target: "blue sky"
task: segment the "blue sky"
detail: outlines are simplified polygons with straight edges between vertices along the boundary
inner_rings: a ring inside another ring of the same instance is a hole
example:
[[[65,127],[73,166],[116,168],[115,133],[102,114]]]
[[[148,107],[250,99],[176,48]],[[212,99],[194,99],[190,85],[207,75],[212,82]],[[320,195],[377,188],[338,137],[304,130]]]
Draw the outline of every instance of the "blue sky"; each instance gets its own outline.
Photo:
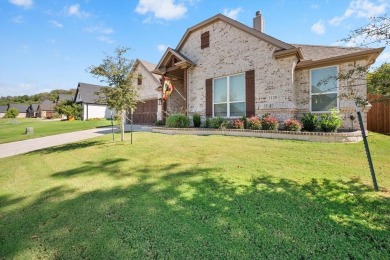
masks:
[[[246,0],[109,0],[0,0],[0,96],[32,94],[58,89],[67,89],[76,88],[78,82],[99,84],[98,80],[89,75],[85,70],[92,65],[99,65],[104,57],[111,54],[116,47],[123,46],[131,48],[128,58],[139,58],[157,64],[167,47],[175,48],[188,27],[192,26],[220,12],[251,27],[257,9],[264,15],[266,33],[288,43],[295,43],[321,45],[347,45],[337,41],[347,36],[351,30],[367,24],[369,17],[383,15],[390,11],[390,0]],[[388,47],[377,61],[376,65],[390,59],[390,51]]]

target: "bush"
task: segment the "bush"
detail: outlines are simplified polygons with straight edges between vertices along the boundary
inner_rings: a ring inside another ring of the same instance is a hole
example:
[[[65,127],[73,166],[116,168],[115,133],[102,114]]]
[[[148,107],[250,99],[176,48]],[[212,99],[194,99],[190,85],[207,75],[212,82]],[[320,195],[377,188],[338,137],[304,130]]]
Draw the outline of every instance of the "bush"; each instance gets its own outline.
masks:
[[[224,121],[220,124],[219,129],[222,129],[223,130],[232,128],[232,124],[231,122],[227,120],[222,120]]]
[[[186,115],[180,114],[175,114],[168,117],[167,116],[166,123],[166,127],[175,128],[185,128],[190,126],[190,119],[185,116]]]
[[[284,127],[286,131],[300,131],[302,127],[301,123],[297,120],[293,119],[289,119],[285,121],[284,122]]]
[[[274,117],[268,114],[264,115],[261,122],[262,128],[264,130],[277,130],[279,125],[277,119]]]
[[[255,116],[250,117],[247,121],[247,128],[249,129],[256,130],[260,130],[262,129],[261,120],[257,117]]]
[[[247,120],[246,116],[242,116],[241,120],[244,124],[244,129],[247,129],[248,127],[248,118]]]
[[[157,120],[155,124],[157,126],[163,126],[164,125],[162,120]]]
[[[220,117],[214,117],[209,119],[208,120],[208,126],[209,128],[213,128],[217,129],[220,128],[221,125],[224,121],[224,119]],[[207,120],[206,123],[207,125]]]
[[[317,115],[309,113],[304,115],[301,121],[302,121],[304,130],[310,131],[314,131],[318,125],[318,119]]]
[[[193,121],[194,127],[200,127],[201,123],[201,118],[199,114],[198,113],[194,113],[193,116]]]
[[[6,111],[5,116],[7,118],[16,118],[19,114],[19,113],[18,109],[14,108],[10,108],[10,109]]]
[[[325,114],[321,115],[321,118],[319,122],[319,126],[322,131],[327,132],[336,132],[338,128],[340,128],[342,124],[342,120],[341,118],[338,110],[334,108],[330,110],[330,113]]]
[[[231,123],[231,127],[234,129],[245,129],[245,122],[241,119],[236,119]]]

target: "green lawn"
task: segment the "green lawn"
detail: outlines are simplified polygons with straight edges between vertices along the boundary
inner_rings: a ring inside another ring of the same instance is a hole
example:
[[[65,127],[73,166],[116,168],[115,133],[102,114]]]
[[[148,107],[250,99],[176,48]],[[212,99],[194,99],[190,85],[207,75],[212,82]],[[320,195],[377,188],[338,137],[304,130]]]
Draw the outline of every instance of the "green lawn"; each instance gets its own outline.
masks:
[[[111,121],[107,120],[85,121],[67,121],[49,120],[45,120],[34,118],[25,118],[21,119],[0,119],[0,143],[6,143],[11,142],[52,135],[81,130],[91,129],[102,126],[107,126],[111,125]],[[26,127],[33,127],[34,131],[34,134],[25,135]]]
[[[374,192],[362,142],[355,144],[330,144],[240,137],[167,135],[136,132],[132,143],[111,142],[110,135],[78,143],[60,146],[0,160],[0,259],[155,259],[265,259],[389,259],[390,253],[390,136],[370,134],[369,142],[381,192]]]

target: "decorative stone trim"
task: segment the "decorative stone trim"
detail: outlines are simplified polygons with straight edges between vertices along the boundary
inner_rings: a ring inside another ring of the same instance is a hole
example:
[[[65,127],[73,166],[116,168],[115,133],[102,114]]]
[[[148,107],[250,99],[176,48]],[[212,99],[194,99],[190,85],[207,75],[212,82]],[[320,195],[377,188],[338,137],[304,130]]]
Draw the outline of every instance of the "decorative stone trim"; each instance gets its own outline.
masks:
[[[334,143],[354,143],[362,141],[362,136],[361,131],[333,133],[325,132],[303,132],[285,131],[263,130],[235,129],[225,129],[227,130],[204,128],[175,128],[157,127],[153,127],[151,132],[167,134],[205,135],[223,135],[230,136],[253,137],[265,138],[274,139],[281,139],[298,140],[315,142]]]

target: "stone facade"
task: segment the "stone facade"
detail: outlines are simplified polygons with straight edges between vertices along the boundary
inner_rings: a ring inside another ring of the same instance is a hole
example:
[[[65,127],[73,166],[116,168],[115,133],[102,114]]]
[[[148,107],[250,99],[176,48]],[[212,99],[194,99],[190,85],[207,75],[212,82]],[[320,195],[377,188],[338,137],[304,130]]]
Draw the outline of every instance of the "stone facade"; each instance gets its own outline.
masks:
[[[156,90],[160,86],[159,79],[160,77],[152,74],[151,71],[156,65],[152,64],[138,60],[135,66],[133,71],[134,75],[133,85],[137,86],[139,90],[139,99],[143,101],[154,100],[161,99],[162,95],[161,92]],[[162,110],[161,106],[159,104],[157,112],[157,120],[161,120]],[[138,86],[138,76],[141,76],[142,80],[142,84]]]
[[[295,69],[299,60],[297,56],[293,55],[281,58],[273,58],[274,51],[280,50],[276,46],[250,34],[232,25],[221,20],[217,20],[192,32],[178,50],[197,66],[188,69],[188,98],[187,111],[190,117],[196,112],[200,114],[205,121],[206,98],[205,79],[214,78],[241,73],[251,70],[255,70],[255,101],[256,115],[261,116],[267,113],[272,113],[282,124],[285,119],[296,117],[300,118],[305,113],[310,113],[310,69]],[[340,111],[344,121],[342,127],[347,129],[351,127],[350,114],[355,111],[354,101],[345,98],[338,101]],[[331,65],[337,65],[339,70],[344,72],[356,65],[366,65],[364,60],[348,62]],[[366,98],[366,84],[364,79],[351,90],[363,98]],[[210,40],[210,46],[201,50],[201,34],[209,30]],[[339,82],[339,95],[346,94],[347,88],[345,82]],[[178,100],[173,93],[171,103],[172,107]],[[353,126],[358,126],[356,119]]]

